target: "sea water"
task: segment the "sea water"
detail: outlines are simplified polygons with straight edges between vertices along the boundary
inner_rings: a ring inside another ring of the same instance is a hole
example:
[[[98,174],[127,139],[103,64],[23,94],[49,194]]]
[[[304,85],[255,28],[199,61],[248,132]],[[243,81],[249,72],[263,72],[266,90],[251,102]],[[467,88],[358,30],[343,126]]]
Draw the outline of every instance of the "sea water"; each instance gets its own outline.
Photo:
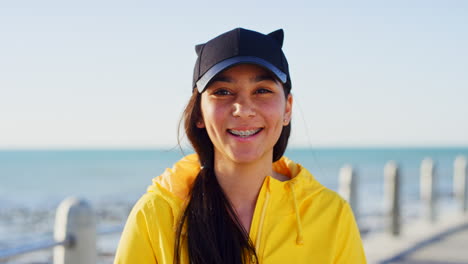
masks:
[[[146,190],[152,179],[161,173],[184,155],[180,150],[158,150],[18,150],[0,151],[0,249],[42,238],[52,236],[56,208],[63,199],[70,196],[75,196],[87,199],[92,205],[97,214],[99,227],[123,224],[134,203]],[[438,207],[442,210],[454,210],[455,204],[452,197],[453,162],[458,155],[468,156],[468,148],[334,148],[298,149],[290,148],[285,155],[304,166],[324,185],[333,190],[338,191],[338,177],[340,168],[347,164],[353,167],[358,177],[358,206],[354,210],[362,230],[377,231],[383,228],[383,170],[386,163],[392,159],[399,165],[402,181],[402,208],[404,221],[408,221],[419,216],[419,178],[421,161],[425,158],[431,157],[436,164],[437,188],[440,197]]]

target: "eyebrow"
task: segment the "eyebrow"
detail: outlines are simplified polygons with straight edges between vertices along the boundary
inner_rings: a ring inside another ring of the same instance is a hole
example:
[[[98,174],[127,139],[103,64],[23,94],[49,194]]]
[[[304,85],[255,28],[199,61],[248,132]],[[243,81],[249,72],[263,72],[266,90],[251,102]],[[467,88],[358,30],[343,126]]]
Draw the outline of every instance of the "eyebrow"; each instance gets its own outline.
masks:
[[[273,76],[269,75],[259,75],[252,78],[251,77],[250,82],[259,82],[263,81],[268,80],[275,82],[277,81]],[[233,79],[226,76],[221,75],[215,77],[210,81],[211,83],[219,81],[220,82],[234,83],[233,82],[235,81]]]
[[[268,80],[275,82],[276,82],[276,80],[273,76],[269,75],[258,75],[260,76],[256,76],[256,77],[251,79],[251,82],[259,82],[263,81]]]
[[[226,82],[230,83],[234,82],[233,79],[225,76],[219,75],[221,76],[217,76],[213,78],[210,82],[218,82],[216,81],[222,82]]]

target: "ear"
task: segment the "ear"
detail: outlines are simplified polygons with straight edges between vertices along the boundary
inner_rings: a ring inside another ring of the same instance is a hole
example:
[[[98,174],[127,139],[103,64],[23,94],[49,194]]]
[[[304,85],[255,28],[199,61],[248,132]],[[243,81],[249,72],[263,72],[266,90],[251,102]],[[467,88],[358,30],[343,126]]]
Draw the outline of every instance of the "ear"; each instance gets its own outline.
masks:
[[[202,51],[204,46],[206,45],[204,44],[200,44],[195,46],[195,50],[197,55],[200,56],[201,52]]]
[[[205,128],[205,125],[203,121],[197,121],[196,125],[198,129],[199,128],[202,129],[200,128]]]
[[[268,36],[272,37],[274,39],[279,43],[280,47],[282,47],[284,38],[284,31],[281,29],[279,29],[275,31],[268,34]]]
[[[284,116],[283,125],[286,126],[290,123],[292,116],[292,112],[293,98],[291,92],[286,99],[285,111]]]

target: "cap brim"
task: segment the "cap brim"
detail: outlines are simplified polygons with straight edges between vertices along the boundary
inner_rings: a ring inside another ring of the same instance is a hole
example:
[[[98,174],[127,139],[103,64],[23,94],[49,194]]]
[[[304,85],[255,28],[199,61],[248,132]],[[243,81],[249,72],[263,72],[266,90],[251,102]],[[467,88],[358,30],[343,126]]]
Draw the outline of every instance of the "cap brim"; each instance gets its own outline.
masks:
[[[286,83],[287,79],[287,75],[275,66],[269,62],[263,59],[257,57],[249,56],[236,56],[238,57],[233,57],[220,62],[216,64],[212,67],[197,81],[196,85],[199,92],[201,93],[205,90],[206,86],[211,80],[217,74],[227,68],[237,64],[241,64],[245,63],[258,65],[267,69],[271,71],[282,83]]]

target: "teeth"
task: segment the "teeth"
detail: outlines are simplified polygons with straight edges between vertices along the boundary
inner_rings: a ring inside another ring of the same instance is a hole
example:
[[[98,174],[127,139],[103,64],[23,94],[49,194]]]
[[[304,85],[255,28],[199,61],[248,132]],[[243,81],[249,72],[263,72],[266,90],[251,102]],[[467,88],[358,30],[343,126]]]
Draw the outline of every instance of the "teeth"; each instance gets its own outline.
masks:
[[[228,130],[230,133],[241,137],[247,137],[255,134],[261,130],[260,127],[259,129],[249,130]]]

